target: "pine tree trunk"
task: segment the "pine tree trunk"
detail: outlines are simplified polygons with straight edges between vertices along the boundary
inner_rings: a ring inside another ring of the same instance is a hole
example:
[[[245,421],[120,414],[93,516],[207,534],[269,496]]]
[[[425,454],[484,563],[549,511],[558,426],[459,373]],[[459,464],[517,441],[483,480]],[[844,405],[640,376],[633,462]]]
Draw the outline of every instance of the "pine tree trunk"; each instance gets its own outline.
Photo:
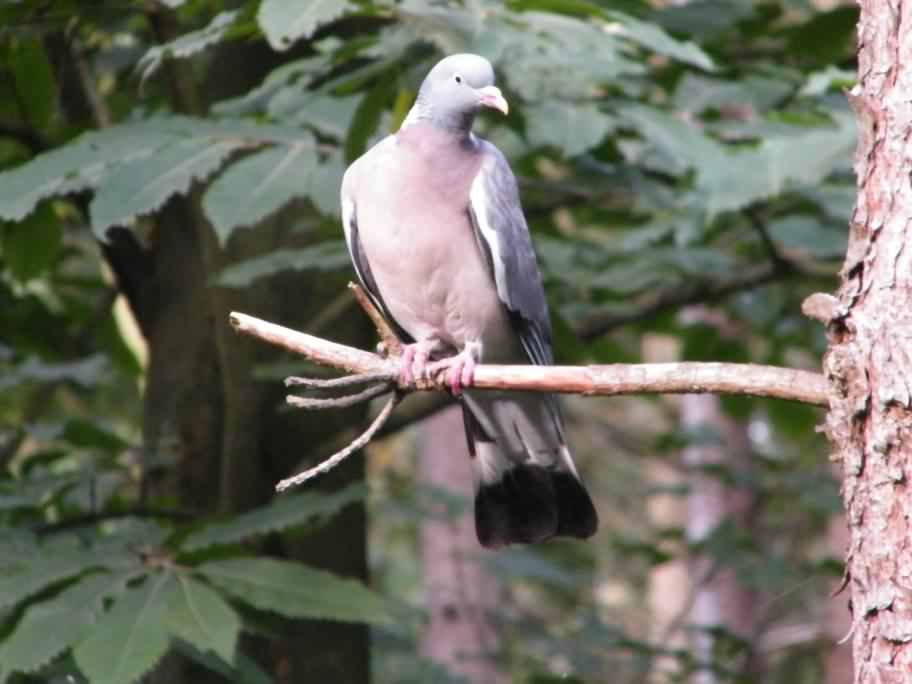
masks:
[[[843,280],[830,315],[831,346],[825,359],[825,371],[831,383],[831,409],[825,426],[843,470],[843,494],[850,532],[846,577],[851,595],[855,681],[859,684],[909,682],[912,677],[912,493],[909,486],[912,477],[912,251],[907,246],[912,238],[912,3],[862,0],[859,28],[859,83],[849,95],[859,121],[859,141],[855,162],[859,194],[852,218],[848,251],[841,275]]]

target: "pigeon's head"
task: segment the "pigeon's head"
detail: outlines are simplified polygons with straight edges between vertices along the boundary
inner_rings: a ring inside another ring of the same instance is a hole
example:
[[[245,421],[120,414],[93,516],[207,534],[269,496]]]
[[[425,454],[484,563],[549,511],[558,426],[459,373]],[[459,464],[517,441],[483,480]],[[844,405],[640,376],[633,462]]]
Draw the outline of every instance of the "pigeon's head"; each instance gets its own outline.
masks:
[[[473,54],[456,54],[443,59],[433,67],[421,85],[416,102],[407,119],[408,124],[421,119],[445,128],[468,131],[471,127],[475,114],[483,107],[493,108],[507,115],[508,105],[501,92],[494,84],[495,79],[493,67],[487,59]]]

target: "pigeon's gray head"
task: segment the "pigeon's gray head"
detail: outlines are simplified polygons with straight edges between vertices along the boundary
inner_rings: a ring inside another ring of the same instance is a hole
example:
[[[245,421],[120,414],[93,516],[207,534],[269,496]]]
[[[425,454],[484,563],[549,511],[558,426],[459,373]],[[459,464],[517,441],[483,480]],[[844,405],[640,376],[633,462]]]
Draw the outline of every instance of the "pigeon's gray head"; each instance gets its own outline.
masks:
[[[495,79],[493,67],[487,59],[473,54],[456,54],[445,58],[434,66],[422,83],[415,103],[406,120],[406,124],[422,121],[426,121],[440,127],[460,132],[469,132],[476,113],[484,106],[499,110],[505,115],[508,111],[508,105],[501,92],[494,84]]]

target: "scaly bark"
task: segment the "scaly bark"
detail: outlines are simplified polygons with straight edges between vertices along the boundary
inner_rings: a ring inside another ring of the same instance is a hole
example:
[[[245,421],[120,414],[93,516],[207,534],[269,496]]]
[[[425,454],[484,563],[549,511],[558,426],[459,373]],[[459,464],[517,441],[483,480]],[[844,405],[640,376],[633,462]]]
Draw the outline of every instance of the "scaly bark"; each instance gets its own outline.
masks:
[[[859,122],[859,140],[855,161],[859,196],[852,216],[849,245],[840,287],[829,324],[831,344],[823,365],[832,387],[826,429],[842,466],[844,499],[850,531],[846,578],[851,594],[855,680],[858,684],[908,682],[912,676],[912,496],[912,334],[912,249],[908,249],[912,231],[912,3],[883,0],[862,0],[859,27],[859,82],[849,95]]]

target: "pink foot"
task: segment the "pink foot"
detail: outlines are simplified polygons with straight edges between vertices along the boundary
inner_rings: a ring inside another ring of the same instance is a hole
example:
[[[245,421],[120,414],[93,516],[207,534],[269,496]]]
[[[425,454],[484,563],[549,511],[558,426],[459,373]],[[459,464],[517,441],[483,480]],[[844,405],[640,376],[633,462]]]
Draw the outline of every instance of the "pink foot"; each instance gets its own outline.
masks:
[[[400,362],[400,383],[407,385],[411,385],[417,379],[425,377],[427,366],[427,362],[432,345],[425,343],[419,342],[403,346]]]
[[[465,387],[471,387],[474,383],[474,374],[477,362],[473,353],[465,350],[458,355],[441,360],[429,365],[427,369],[428,376],[436,375],[443,372],[447,372],[447,381],[453,396],[459,396]]]

